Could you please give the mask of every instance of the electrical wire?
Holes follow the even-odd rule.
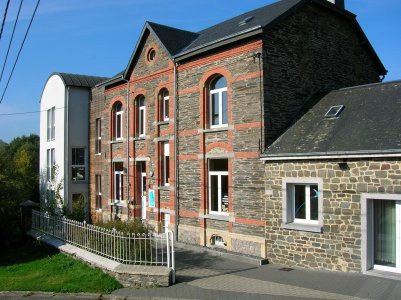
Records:
[[[19,17],[21,9],[23,2],[23,0],[21,0],[16,19],[14,25],[11,37],[8,48],[7,52],[3,66],[0,77],[0,82],[1,82],[3,75],[4,71],[7,61],[9,53],[12,43],[13,38],[17,24]]]
[[[0,100],[0,104],[2,103],[4,96],[6,92],[12,76],[19,58],[21,52],[25,42],[26,38],[28,34],[33,21],[35,15],[40,2],[40,0],[38,0],[34,11],[32,16],[28,27],[22,43],[16,59],[9,77],[5,88],[1,98]]]
[[[40,110],[42,111],[38,110],[40,111],[30,111],[24,112],[8,113],[0,113],[0,116],[5,116],[22,115],[31,114],[45,112],[48,110]],[[65,107],[56,107],[58,108],[54,108],[57,109],[62,109]]]
[[[10,1],[11,0],[8,0],[6,6],[4,15],[2,25],[0,32],[0,41],[1,39],[4,27],[7,14]]]

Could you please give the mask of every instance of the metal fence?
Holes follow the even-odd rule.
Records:
[[[125,264],[135,264],[157,266],[165,266],[175,270],[175,264],[174,241],[173,232],[169,231],[162,234],[125,234],[114,229],[112,230],[89,224],[85,222],[80,222],[63,217],[53,216],[46,213],[32,210],[32,229],[42,232],[65,242],[115,261]]]

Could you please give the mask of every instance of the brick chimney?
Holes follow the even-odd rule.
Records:
[[[345,5],[344,0],[326,0],[329,2],[337,6],[338,8],[345,9]]]

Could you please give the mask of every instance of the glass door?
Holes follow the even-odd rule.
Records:
[[[374,200],[373,205],[373,233],[374,245],[373,254],[374,269],[396,272],[401,272],[400,250],[401,251],[400,245],[401,225],[401,204],[399,201],[383,200]]]

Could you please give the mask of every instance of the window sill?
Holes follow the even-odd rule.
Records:
[[[210,219],[215,220],[224,221],[228,222],[229,220],[229,215],[227,214],[228,215],[212,214],[207,214],[202,217],[205,219]]]
[[[171,187],[172,186],[157,186],[156,189],[159,190],[164,190],[168,191],[172,190]]]
[[[111,144],[123,143],[123,139],[118,139],[120,140],[114,140],[110,141],[110,145]]]
[[[165,121],[160,121],[156,124],[159,125],[168,125],[169,124],[169,120],[163,120]]]
[[[110,202],[109,205],[111,206],[124,207],[125,205],[125,201],[123,200],[124,201],[116,202]]]
[[[142,136],[140,137],[134,137],[133,140],[136,141],[141,141],[146,139],[146,136]]]
[[[284,223],[282,224],[282,228],[292,230],[303,231],[310,232],[321,233],[323,232],[323,228],[321,225],[317,224],[304,224],[296,223],[292,222],[294,223]]]
[[[73,184],[77,184],[88,183],[88,181],[86,180],[71,180],[72,185]]]
[[[95,153],[95,156],[101,156],[101,153]]]
[[[228,125],[226,126],[218,127],[214,128],[210,128],[204,129],[201,131],[204,133],[217,132],[228,131],[229,129]]]

